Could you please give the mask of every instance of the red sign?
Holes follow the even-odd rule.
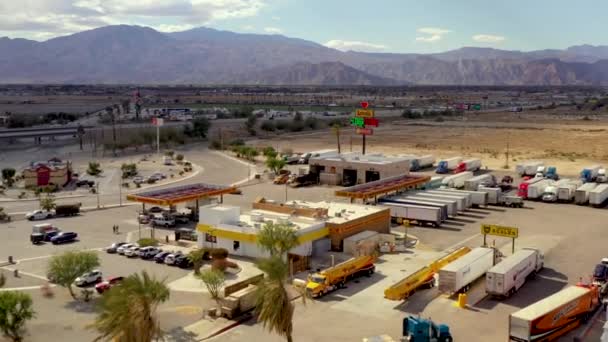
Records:
[[[364,124],[367,126],[371,126],[378,127],[379,122],[378,119],[374,118],[371,118],[368,117],[364,118]]]
[[[357,128],[356,131],[357,134],[364,135],[373,135],[373,130],[368,128]]]
[[[361,107],[365,109],[367,109],[369,105],[370,104],[366,101],[362,102],[361,103]]]

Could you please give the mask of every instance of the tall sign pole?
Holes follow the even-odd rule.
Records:
[[[371,126],[378,127],[379,122],[374,116],[374,111],[370,109],[367,109],[369,105],[368,102],[361,102],[362,109],[357,109],[355,117],[351,118],[351,125],[355,126],[356,133],[362,135],[362,154],[365,155],[366,151],[366,135],[373,135],[373,129],[366,127]]]
[[[152,119],[152,124],[156,126],[156,131],[157,135],[156,139],[157,147],[157,154],[161,155],[160,154],[160,140],[159,135],[160,137],[160,125],[161,127],[164,123],[164,120],[161,118],[155,117],[153,118]]]

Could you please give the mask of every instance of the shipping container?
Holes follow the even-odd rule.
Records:
[[[589,203],[594,206],[599,206],[603,205],[608,197],[608,184],[600,184],[592,190],[589,191]]]
[[[384,202],[380,205],[390,208],[391,217],[402,220],[415,221],[421,225],[425,225],[429,224],[435,227],[440,227],[442,220],[441,213],[441,209],[436,207],[412,205],[398,203]]]
[[[499,263],[486,272],[486,293],[496,296],[504,296],[508,297],[512,295],[522,287],[525,282],[529,277],[534,275],[544,267],[544,258],[543,253],[536,249],[526,248],[516,252]]]
[[[589,201],[589,192],[598,186],[598,184],[596,183],[586,183],[576,189],[575,194],[575,203],[579,205],[584,205],[588,203]]]
[[[448,176],[445,177],[442,181],[442,186],[445,186],[451,188],[463,188],[466,180],[467,180],[473,177],[473,173],[469,171],[464,172]]]
[[[526,161],[516,165],[516,172],[521,176],[533,176],[537,173],[538,167],[544,166],[544,162],[540,161]]]
[[[482,192],[486,192],[488,195],[488,204],[495,205],[502,204],[498,202],[501,200],[501,189],[499,188],[485,187],[481,186],[476,190]]]
[[[534,183],[528,186],[527,197],[525,198],[530,199],[540,199],[544,192],[547,187],[553,185],[554,181],[547,179],[542,179],[542,180]]]
[[[464,189],[471,191],[477,191],[480,186],[493,187],[497,184],[495,176],[491,174],[482,174],[484,175],[479,175],[465,181]]]
[[[438,278],[439,284],[438,288],[440,292],[450,294],[458,292],[466,292],[470,287],[473,282],[485,274],[488,270],[494,266],[495,262],[495,250],[491,248],[478,247],[457,260],[440,269]]]
[[[412,196],[429,198],[430,199],[434,199],[450,201],[456,205],[456,211],[464,211],[466,208],[466,202],[463,198],[455,196],[450,196],[446,194],[442,193],[428,192],[417,192],[412,194]]]
[[[440,188],[438,189],[426,191],[427,193],[432,194],[436,194],[453,197],[459,199],[460,203],[458,206],[459,206],[459,211],[463,211],[471,207],[472,205],[472,200],[470,195],[469,194],[465,194],[453,192],[450,191],[450,189],[444,188]]]
[[[454,157],[452,158],[444,159],[439,161],[437,166],[436,173],[442,174],[451,172],[457,167],[459,163],[463,160],[462,157]]]
[[[599,303],[599,291],[594,287],[570,286],[558,292],[509,315],[509,340],[518,342],[545,341],[557,340],[561,336],[578,327],[582,322],[586,322],[597,308]]]
[[[446,205],[448,210],[448,215],[451,217],[455,217],[458,213],[458,207],[456,201],[452,200],[445,199],[441,199],[422,196],[418,196],[414,194],[415,195],[405,196],[404,199],[407,200],[422,201],[426,202],[439,204]]]
[[[470,197],[470,205],[474,207],[485,206],[483,207],[487,206],[488,202],[488,195],[486,192],[478,191],[472,191],[453,189],[445,189],[445,191],[455,194],[469,195]]]
[[[440,203],[427,201],[415,200],[408,199],[401,197],[392,197],[390,198],[383,198],[379,200],[379,203],[383,205],[387,205],[392,203],[412,205],[415,206],[432,207],[440,209],[440,215],[441,221],[445,221],[450,217],[448,205]]]
[[[582,183],[581,181],[573,180],[568,180],[570,181],[558,184],[558,200],[565,202],[570,202],[574,200],[576,189],[580,187]]]
[[[453,172],[455,173],[459,173],[463,172],[468,171],[474,172],[479,170],[481,167],[481,160],[476,158],[472,159],[470,159],[460,162],[454,170]]]

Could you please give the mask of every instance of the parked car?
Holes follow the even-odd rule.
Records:
[[[157,206],[153,206],[148,209],[148,212],[155,213],[160,213],[164,210],[162,208]]]
[[[168,265],[175,265],[176,258],[184,254],[180,251],[177,251],[177,252],[167,255],[165,259],[164,258],[164,263]]]
[[[164,263],[166,257],[172,253],[172,252],[167,251],[163,251],[154,256],[154,259],[156,263]]]
[[[122,255],[124,255],[126,250],[136,245],[136,244],[129,243],[127,244],[122,245],[117,248],[117,254]]]
[[[175,265],[181,268],[188,269],[186,268],[190,268],[194,265],[193,264],[189,258],[185,255],[180,255],[175,258],[174,265]]]
[[[76,186],[79,187],[85,186],[92,187],[94,186],[95,182],[91,180],[81,179],[83,180],[79,180],[76,182]]]
[[[30,240],[32,243],[32,244],[36,245],[45,241],[44,240],[45,235],[41,233],[33,233],[31,234],[30,235]]]
[[[136,245],[125,250],[124,255],[128,257],[135,257],[139,256],[139,253],[140,247]]]
[[[90,272],[88,272],[79,277],[75,280],[75,285],[80,287],[98,283],[102,281],[102,272],[98,270],[94,270]]]
[[[133,183],[136,184],[141,184],[145,182],[145,179],[141,176],[137,176],[133,178]]]
[[[153,179],[157,181],[161,180],[166,178],[166,175],[160,172],[156,172],[149,176],[150,179]]]
[[[107,253],[112,254],[113,254],[117,253],[117,249],[122,246],[128,243],[125,242],[116,242],[114,243],[105,249]]]
[[[68,242],[72,242],[76,240],[78,236],[77,233],[73,232],[61,232],[50,239],[53,244],[59,244]]]
[[[156,255],[163,251],[162,250],[156,247],[148,246],[149,247],[144,247],[139,250],[139,254],[140,258],[145,259],[151,259]]]
[[[51,218],[55,215],[54,211],[38,210],[37,210],[30,212],[26,213],[25,218],[31,221],[38,220],[42,220]]]
[[[96,291],[100,294],[101,294],[113,287],[121,283],[124,279],[124,277],[120,276],[116,277],[109,278],[105,281],[98,283],[95,287]]]
[[[176,223],[174,219],[170,217],[164,216],[156,216],[152,219],[152,223],[154,226],[167,227],[165,228],[174,227]]]
[[[50,242],[51,240],[52,242],[52,238],[56,236],[60,233],[61,233],[61,230],[52,230],[54,231],[49,231],[45,233],[44,234],[44,241]]]
[[[175,214],[177,215],[173,215],[173,217],[176,222],[176,223],[185,224],[189,223],[190,220],[189,219],[188,215],[184,214]]]

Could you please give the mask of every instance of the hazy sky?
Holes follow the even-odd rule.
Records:
[[[467,46],[484,46],[505,49],[531,50],[549,48],[561,48],[581,44],[608,45],[607,24],[608,0],[583,0],[577,1],[553,0],[284,0],[0,0],[0,36],[19,37],[41,40],[110,24],[133,24],[149,26],[162,31],[174,31],[203,26],[240,32],[261,33],[274,33],[311,40],[329,46],[345,50],[401,52],[436,52]]]

